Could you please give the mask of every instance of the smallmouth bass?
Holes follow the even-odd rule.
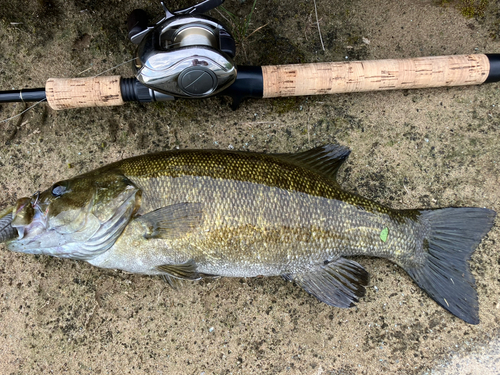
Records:
[[[471,324],[479,323],[477,294],[468,261],[483,237],[492,227],[496,214],[492,210],[481,208],[450,208],[423,210],[394,210],[343,190],[336,181],[337,171],[350,153],[348,148],[337,145],[326,145],[296,154],[268,154],[214,150],[177,150],[129,158],[55,184],[45,191],[17,201],[16,206],[0,212],[0,238],[11,251],[84,260],[95,266],[151,275],[162,275],[172,284],[181,279],[195,280],[205,277],[223,276],[234,277],[279,276],[294,282],[321,301],[336,307],[351,307],[364,295],[369,279],[367,271],[358,263],[345,257],[360,255],[386,258],[401,266],[428,295],[449,312]]]

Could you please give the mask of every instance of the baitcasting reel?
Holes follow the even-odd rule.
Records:
[[[229,87],[236,80],[237,72],[233,59],[235,55],[235,42],[229,31],[216,20],[201,14],[222,4],[225,0],[206,0],[201,3],[191,7],[171,12],[162,3],[166,16],[153,26],[147,27],[147,14],[142,10],[134,10],[128,19],[129,35],[132,42],[138,46],[135,64],[137,80],[150,89],[172,97],[201,98],[214,95]]]

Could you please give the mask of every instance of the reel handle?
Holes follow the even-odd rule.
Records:
[[[134,42],[134,36],[142,32],[148,28],[149,19],[148,15],[144,10],[140,9],[134,9],[128,17],[127,22],[128,36],[130,40]]]
[[[135,44],[139,44],[148,32],[154,29],[154,26],[148,26],[149,22],[149,16],[143,9],[136,9],[132,11],[127,20],[128,36],[131,42]],[[157,25],[168,19],[175,17],[189,15],[202,14],[216,8],[222,4],[226,0],[204,0],[202,2],[186,8],[170,11],[163,2],[161,3],[165,12],[165,17],[160,20]]]

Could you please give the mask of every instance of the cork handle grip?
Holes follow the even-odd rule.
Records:
[[[262,66],[263,82],[263,97],[281,97],[305,95],[315,95],[354,92],[399,89],[406,89],[481,84],[487,79],[490,69],[490,64],[487,56],[482,54],[465,55],[430,57],[394,60],[383,60],[305,64],[269,66]]]
[[[120,87],[120,76],[109,76],[105,77],[94,77],[70,79],[50,78],[46,83],[45,89],[47,101],[51,108],[57,110],[73,108],[103,106],[115,106],[124,104],[122,97]]]

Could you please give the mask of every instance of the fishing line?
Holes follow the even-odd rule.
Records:
[[[45,99],[43,99],[37,102],[33,105],[24,110],[18,114],[4,120],[1,120],[0,123],[3,123],[11,120],[23,115],[25,113],[39,104],[47,100]]]
[[[135,58],[132,58],[122,63],[117,65],[102,72],[94,76],[93,78],[97,77],[109,71],[116,69],[116,68],[126,64],[135,60]]]
[[[324,50],[325,52],[325,47],[324,45],[319,22],[317,10],[316,0],[313,0],[314,4],[315,13],[317,26],[320,40],[323,52]]]

